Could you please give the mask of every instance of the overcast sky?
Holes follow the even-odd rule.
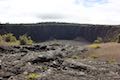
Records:
[[[100,24],[120,24],[120,0],[0,0],[0,22],[4,23],[8,22],[11,23],[33,23],[50,21],[53,22],[53,21],[58,22],[66,22],[79,23],[83,23]]]

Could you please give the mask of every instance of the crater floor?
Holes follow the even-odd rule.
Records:
[[[107,61],[97,60],[93,58],[92,59],[85,56],[85,54],[88,54],[89,50],[92,50],[87,48],[86,46],[90,43],[75,41],[59,40],[55,40],[53,41],[49,41],[37,44],[35,44],[31,46],[26,45],[24,46],[11,46],[13,47],[5,46],[0,46],[0,79],[3,80],[120,80],[120,66],[119,62],[112,62]]]

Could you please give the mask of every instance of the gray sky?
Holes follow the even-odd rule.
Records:
[[[120,24],[120,0],[0,0],[0,22],[5,23],[7,22],[12,23],[31,23],[51,21],[51,22],[55,21],[56,22],[66,22],[79,23],[83,23],[100,24]]]

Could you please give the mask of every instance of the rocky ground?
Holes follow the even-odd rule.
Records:
[[[85,45],[87,44],[85,44],[73,41],[48,41],[50,42],[46,42],[38,44],[37,44],[30,46],[14,46],[10,47],[6,46],[1,46],[0,49],[0,80],[120,80],[120,65],[117,61],[117,63],[111,63],[113,64],[104,61],[100,61],[92,59],[86,58],[83,56],[80,55],[85,54],[89,51]]]

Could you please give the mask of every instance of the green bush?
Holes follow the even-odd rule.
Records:
[[[33,44],[33,40],[31,39],[32,38],[26,35],[23,35],[19,37],[20,44],[23,45],[32,45]]]
[[[0,34],[0,42],[2,42],[2,36]]]
[[[118,42],[116,43],[120,43],[120,34],[118,34],[117,39],[116,41]]]
[[[103,41],[101,37],[97,37],[97,39],[93,42],[96,43],[102,43]]]
[[[29,75],[27,75],[27,80],[37,80],[37,78],[41,77],[41,75],[37,73],[29,73]]]
[[[32,38],[26,35],[23,35],[19,37],[19,40],[17,40],[15,36],[11,33],[7,33],[7,34],[0,35],[0,46],[1,44],[10,45],[32,45],[33,44],[33,40],[31,39]]]
[[[100,45],[98,44],[94,44],[96,43],[90,45],[87,47],[91,48],[96,49],[100,48]]]
[[[15,36],[11,33],[6,34],[2,35],[2,37],[5,42],[16,42],[17,40]]]

